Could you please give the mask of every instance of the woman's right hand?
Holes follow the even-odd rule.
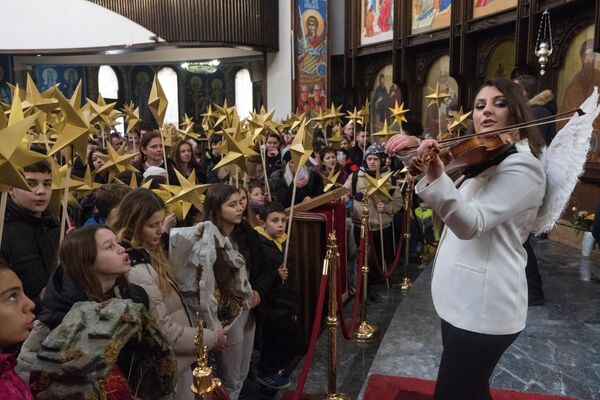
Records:
[[[404,150],[409,147],[418,146],[419,144],[419,139],[413,136],[408,135],[403,133],[400,133],[395,135],[387,141],[385,146],[385,150],[387,154],[396,154]]]
[[[304,176],[303,176],[296,178],[296,184],[298,188],[301,188],[307,185],[308,183],[308,178]]]
[[[216,353],[222,350],[227,344],[227,338],[226,331],[223,329],[219,329],[216,333],[217,340],[213,349]]]

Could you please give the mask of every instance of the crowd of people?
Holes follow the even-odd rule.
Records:
[[[389,264],[395,256],[392,237],[398,237],[403,204],[400,183],[392,179],[390,196],[365,196],[368,178],[390,171],[401,171],[409,160],[407,148],[419,145],[416,157],[424,177],[416,185],[413,211],[413,258],[421,252],[426,263],[437,249],[432,289],[434,302],[442,321],[443,352],[435,398],[444,399],[477,399],[489,394],[488,380],[499,358],[524,327],[528,303],[525,269],[528,259],[523,245],[545,195],[545,173],[538,159],[545,142],[534,128],[505,134],[516,143],[516,151],[456,189],[440,161],[430,154],[439,147],[435,139],[419,138],[419,130],[396,135],[383,146],[370,140],[368,133],[348,126],[338,148],[329,147],[324,133],[314,132],[312,154],[307,164],[295,169],[287,135],[269,134],[264,145],[265,163],[256,162],[256,172],[237,177],[230,167],[216,168],[222,157],[223,136],[215,132],[204,147],[191,140],[178,140],[166,156],[160,132],[141,130],[125,138],[110,134],[110,144],[139,151],[133,164],[138,172],[126,171],[110,180],[109,174],[97,173],[94,180],[104,185],[79,198],[79,208],[69,208],[70,229],[61,243],[59,219],[49,211],[53,184],[50,164],[45,159],[23,169],[32,191],[10,188],[1,247],[0,284],[0,349],[0,390],[7,399],[51,398],[78,392],[80,383],[74,376],[73,362],[84,352],[103,352],[87,378],[96,382],[86,389],[111,393],[114,399],[129,398],[143,387],[151,387],[154,398],[192,399],[192,369],[198,353],[194,342],[197,318],[204,320],[204,342],[213,355],[215,371],[232,400],[238,398],[250,372],[261,385],[278,390],[290,386],[287,367],[306,350],[298,323],[300,307],[290,273],[295,260],[283,261],[286,247],[286,208],[324,194],[324,176],[337,176],[337,185],[347,187],[347,217],[354,233],[348,243],[358,244],[363,207],[370,208],[370,226],[375,244],[371,256]],[[473,133],[482,133],[531,119],[523,87],[502,79],[487,82],[476,96],[473,118]],[[202,210],[192,208],[184,220],[178,220],[156,190],[163,184],[177,185],[181,175],[187,179],[194,174],[198,183],[210,183]],[[106,152],[100,139],[89,144],[88,165],[92,171],[102,169]],[[128,318],[102,311],[128,303]],[[134,320],[138,330],[152,332],[153,341],[127,331]],[[73,166],[73,175],[86,173],[81,160]],[[149,188],[131,188],[131,181],[149,182]],[[433,226],[436,213],[445,225],[442,232]],[[110,327],[88,326],[97,319],[110,322]],[[101,339],[95,348],[82,333],[94,331],[87,336]],[[109,340],[116,331],[122,332],[123,340]],[[53,364],[60,374],[42,369]],[[297,185],[296,198],[292,199],[294,179]]]

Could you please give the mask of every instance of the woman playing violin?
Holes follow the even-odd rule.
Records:
[[[422,140],[415,155],[424,175],[415,187],[416,194],[429,204],[445,223],[435,261],[432,282],[432,296],[436,311],[441,319],[443,349],[434,398],[467,400],[490,399],[489,379],[501,356],[525,327],[527,311],[526,254],[523,245],[529,234],[545,195],[546,177],[543,165],[539,160],[543,147],[543,141],[535,127],[521,129],[502,134],[504,140],[513,141],[517,150],[474,177],[465,180],[458,188],[445,172],[443,162],[433,154],[441,147],[435,140]],[[485,83],[476,96],[473,112],[473,128],[477,135],[531,120],[530,111],[518,86],[506,79],[494,79]],[[386,150],[391,153],[402,152],[415,143],[415,138],[398,135],[388,142]]]

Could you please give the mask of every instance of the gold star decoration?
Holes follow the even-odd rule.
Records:
[[[395,121],[395,123],[399,125],[400,129],[402,129],[402,122],[407,122],[407,120],[404,114],[405,114],[410,110],[408,109],[404,109],[404,103],[403,103],[399,106],[397,101],[396,100],[394,108],[389,108]]]
[[[392,200],[392,196],[389,192],[390,186],[389,182],[395,172],[389,171],[383,175],[380,174],[380,171],[377,171],[375,178],[368,174],[363,175],[368,179],[367,194],[368,196],[372,196],[376,194],[380,194]]]
[[[306,126],[306,121],[307,120],[303,119],[290,146],[291,155],[293,160],[294,166],[293,170],[296,171],[304,165],[308,160],[313,152],[312,139],[309,135]]]
[[[323,192],[325,193],[329,191],[329,190],[333,188],[342,185],[338,182],[338,178],[341,172],[341,170],[335,171],[335,169],[331,171],[327,175],[323,174],[320,174],[322,178],[324,185]]]
[[[328,138],[328,141],[334,148],[341,142],[342,138],[343,129],[341,125],[338,124],[332,128],[331,135],[332,136]]]
[[[49,157],[48,160],[51,166],[52,186],[52,194],[49,206],[48,207],[50,211],[56,215],[60,215],[61,201],[67,191],[68,192],[67,203],[73,206],[80,207],[73,193],[72,189],[76,189],[83,185],[83,182],[73,179],[70,176],[67,180],[67,173],[69,169],[69,165],[60,166],[53,157]]]
[[[116,103],[105,104],[104,98],[97,103],[87,98],[87,102],[90,106],[91,116],[90,123],[94,123],[98,122],[102,127],[106,127],[111,126],[112,121],[111,116],[111,112],[116,105]]]
[[[167,108],[168,102],[164,91],[158,79],[157,75],[155,75],[149,97],[149,101],[148,105],[159,127],[163,126]]]
[[[436,86],[435,90],[429,88],[434,91],[433,92],[426,96],[425,97],[425,98],[430,100],[428,106],[429,108],[433,105],[437,105],[439,107],[444,100],[449,97],[449,93],[447,92],[443,92],[440,90],[439,83],[437,83]]]
[[[131,160],[135,158],[138,154],[126,154],[125,151],[126,146],[121,146],[119,150],[115,150],[113,146],[108,142],[108,158],[104,165],[97,170],[97,173],[107,170],[109,170],[109,182],[114,177],[120,173],[128,170],[134,173],[139,171],[130,164]]]
[[[45,155],[31,151],[26,147],[23,141],[29,129],[34,123],[39,113],[35,113],[23,119],[21,100],[19,96],[13,96],[12,109],[16,111],[11,113],[8,120],[6,120],[6,126],[0,128],[0,184],[18,188],[29,191],[30,188],[24,176],[19,170],[24,167],[47,157]]]
[[[234,106],[230,107],[228,105],[227,99],[225,99],[222,106],[215,104],[216,112],[217,110],[217,119],[214,125],[215,128],[220,125],[222,125],[222,128],[227,128],[231,127],[234,117],[237,113]]]
[[[69,102],[74,109],[78,110],[82,107],[81,102],[82,104],[82,80],[80,79],[70,99],[69,98]]]
[[[342,106],[336,107],[334,103],[332,101],[330,111],[325,115],[326,123],[326,125],[335,125],[342,122],[341,118],[345,115],[341,111]]]
[[[223,136],[225,140],[225,144],[222,148],[227,148],[226,152],[223,152],[224,155],[219,162],[213,169],[214,170],[230,165],[237,165],[244,171],[248,170],[247,158],[259,155],[255,151],[251,149],[251,137],[247,137],[245,140],[238,142],[226,132],[224,132]]]
[[[125,121],[127,125],[126,132],[127,134],[138,125],[141,121],[139,113],[139,107],[135,107],[135,105],[132,101],[124,106],[123,111],[125,115]]]
[[[347,114],[346,119],[350,121],[349,122],[353,123],[354,126],[361,125],[362,127],[363,123],[363,115],[362,117],[360,110],[359,112],[355,106],[352,112],[348,111],[347,110]]]
[[[372,134],[372,136],[382,137],[383,143],[387,142],[388,139],[396,134],[396,133],[389,129],[387,122],[387,119],[384,119],[384,124],[381,130],[377,132]]]
[[[57,140],[49,153],[50,157],[68,146],[73,146],[74,152],[80,156],[83,161],[87,156],[87,148],[89,125],[84,119],[80,110],[75,110],[71,104],[66,99],[58,90],[55,95],[64,116],[64,124],[57,133]]]
[[[76,192],[77,191],[85,195],[85,194],[98,188],[103,185],[94,181],[94,174],[92,174],[91,170],[89,165],[86,166],[86,171],[84,176],[83,181],[74,178],[73,181],[82,184],[76,188]]]
[[[262,106],[259,113],[251,113],[252,118],[249,122],[254,129],[252,137],[253,142],[255,143],[259,140],[263,141],[269,132],[277,133],[277,127],[272,119],[275,111],[275,108],[268,113]]]
[[[325,130],[327,126],[327,118],[325,114],[323,114],[322,110],[318,108],[317,114],[315,117],[311,118],[310,122],[314,123],[314,127],[320,129]],[[292,126],[292,130],[294,130],[294,128],[299,126],[302,121],[296,121]]]
[[[462,105],[459,111],[452,112],[452,116],[449,120],[449,124],[448,129],[451,132],[457,131],[459,134],[462,129],[466,129],[469,124],[469,118],[472,113],[471,111],[467,113],[463,113]]]
[[[165,204],[172,198],[172,194],[168,191],[164,189],[152,189],[153,192],[162,199],[166,206],[166,214],[174,213],[178,221],[183,221],[186,217],[190,210],[192,206],[191,202],[180,201],[176,201],[170,204]]]
[[[196,181],[195,171],[192,171],[190,175],[187,179],[175,168],[175,172],[181,185],[182,186],[164,185],[160,185],[174,195],[165,204],[171,204],[180,201],[189,202],[201,212],[203,209],[203,194],[210,186],[210,184],[197,184]]]

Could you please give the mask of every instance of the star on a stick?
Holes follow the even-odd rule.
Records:
[[[357,124],[362,126],[363,124],[363,116],[362,116],[360,111],[355,107],[354,107],[353,111],[347,111],[347,114],[346,119],[350,121],[349,122],[353,123],[354,126],[358,125]]]
[[[23,119],[20,96],[13,96],[13,109],[19,109],[20,112],[10,115],[6,126],[0,130],[0,184],[18,188],[29,191],[31,190],[24,176],[19,170],[24,167],[47,157],[45,155],[31,151],[25,147],[23,140],[26,136],[28,130],[34,123],[39,113],[33,114]]]
[[[74,108],[66,99],[60,91],[55,94],[64,117],[64,124],[61,129],[57,133],[57,139],[49,154],[51,156],[63,149],[71,145],[73,146],[74,150],[82,159],[86,159],[87,155],[87,148],[89,125],[83,117],[81,111]]]
[[[157,75],[155,75],[150,93],[148,105],[159,127],[163,126],[167,108],[168,102],[164,91],[158,79]]]
[[[392,196],[389,192],[390,186],[389,182],[395,172],[390,171],[382,176],[378,170],[375,177],[373,177],[368,174],[363,175],[368,179],[367,193],[368,197],[378,193],[392,200]]]
[[[217,165],[212,169],[215,170],[230,165],[238,165],[243,171],[247,171],[248,167],[246,160],[251,157],[259,155],[255,151],[250,148],[250,136],[243,141],[237,143],[229,134],[224,132],[223,136],[225,140],[225,145],[227,150]]]
[[[433,92],[426,96],[424,97],[429,100],[428,108],[429,107],[433,106],[431,105],[436,105],[439,107],[444,100],[450,96],[448,92],[443,92],[440,90],[439,83],[436,83],[436,87],[433,91]]]
[[[394,107],[389,109],[391,112],[396,124],[400,125],[400,129],[402,129],[402,122],[407,122],[405,115],[408,111],[411,111],[408,109],[404,109],[404,103],[403,103],[399,106],[397,100]]]
[[[331,171],[326,175],[324,174],[320,174],[322,178],[324,185],[323,192],[325,193],[329,191],[331,189],[337,186],[340,186],[338,180],[341,170],[335,171],[335,169]]]
[[[326,125],[336,125],[337,123],[341,123],[341,120],[344,115],[341,111],[342,106],[341,105],[337,107],[336,107],[334,103],[332,101],[330,111],[325,115],[326,122],[327,121]]]
[[[298,129],[290,147],[291,154],[294,165],[294,171],[296,171],[304,165],[308,160],[313,152],[312,139],[309,135],[306,126],[306,121],[307,120],[303,119]]]
[[[382,137],[383,142],[388,142],[386,141],[397,133],[389,129],[387,122],[387,118],[386,120],[385,118],[384,123],[382,130],[372,134],[372,136]]]
[[[123,111],[125,115],[125,121],[127,125],[126,132],[127,134],[138,125],[141,121],[139,113],[139,107],[135,107],[135,105],[132,101],[124,106]]]
[[[134,172],[134,173],[139,171],[131,165],[131,161],[138,155],[136,154],[126,154],[125,151],[126,146],[121,146],[119,150],[115,150],[113,146],[109,142],[108,146],[108,159],[104,165],[97,170],[97,173],[107,170],[109,170],[109,181],[115,176],[120,173],[128,170]]]
[[[451,132],[455,131],[459,132],[463,129],[467,128],[469,124],[469,118],[472,112],[463,113],[463,109],[461,105],[459,112],[458,110],[452,113],[452,117],[449,119],[449,123],[448,130]]]
[[[176,168],[175,171],[181,186],[166,185],[160,185],[174,195],[165,204],[172,204],[178,201],[188,202],[201,211],[203,210],[203,194],[210,186],[210,184],[196,184],[196,180],[195,171],[192,171],[189,178],[185,178]]]

